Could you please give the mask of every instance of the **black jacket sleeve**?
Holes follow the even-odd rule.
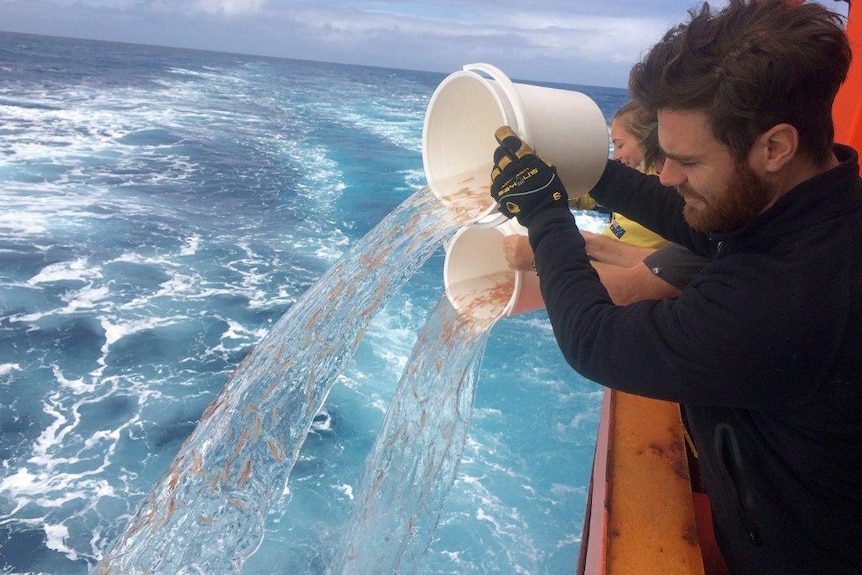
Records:
[[[674,188],[661,185],[658,176],[644,174],[617,161],[609,161],[602,176],[590,194],[600,205],[634,220],[668,240],[682,245],[699,255],[706,257],[712,257],[713,248],[706,234],[692,230],[685,222],[682,216],[684,201]]]

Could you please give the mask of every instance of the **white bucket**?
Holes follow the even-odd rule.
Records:
[[[503,239],[506,235],[515,234],[524,229],[515,223],[494,227],[464,226],[446,244],[444,267],[444,282],[446,295],[453,306],[461,315],[480,322],[493,322],[503,317],[543,308],[544,304],[539,288],[539,280],[535,272],[521,272],[510,269],[505,258],[503,247]]]
[[[424,170],[428,184],[434,194],[469,223],[481,225],[497,225],[505,221],[489,194],[490,174],[496,142],[494,133],[501,125],[508,125],[546,161],[554,165],[571,198],[585,194],[597,183],[608,160],[609,137],[607,124],[600,109],[587,95],[574,91],[514,83],[498,69],[489,64],[466,64],[462,70],[449,75],[439,85],[431,97],[424,120],[422,148]]]

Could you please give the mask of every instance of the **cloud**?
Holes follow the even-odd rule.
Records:
[[[259,13],[267,4],[268,0],[197,0],[192,7],[209,14],[228,17],[245,16]]]
[[[665,20],[564,15],[549,13],[507,13],[501,18],[485,18],[480,27],[475,20],[446,17],[421,17],[364,11],[333,11],[322,8],[310,7],[295,11],[290,16],[295,26],[324,42],[335,43],[360,43],[388,36],[445,49],[447,42],[491,46],[498,43],[499,49],[517,52],[525,49],[537,52],[544,51],[550,56],[586,57],[592,60],[604,59],[609,55],[631,55],[654,42],[668,27]]]
[[[518,50],[527,50],[532,57],[569,58],[592,62],[633,62],[644,49],[652,45],[668,27],[664,19],[579,15],[572,15],[570,11],[566,14],[548,14],[527,18],[525,14],[514,14],[499,22],[491,22],[486,32],[493,42],[493,35],[500,38],[513,37]]]
[[[669,25],[684,18],[686,5],[677,3],[673,12],[666,11],[664,4],[672,0],[648,0],[628,7],[627,0],[585,0],[576,4],[568,0],[546,0],[540,7],[513,0],[419,0],[410,2],[385,0],[32,0],[11,3],[0,0],[0,26],[10,30],[316,60],[448,72],[472,62],[491,62],[518,79],[589,83],[616,86],[624,86],[629,68]],[[650,6],[654,12],[643,15]]]
[[[377,5],[375,10],[334,10],[325,4],[299,7],[282,14],[282,19],[290,21],[291,47],[306,52],[296,57],[313,58],[312,54],[342,52],[342,61],[356,64],[358,59],[373,60],[394,67],[409,67],[439,71],[451,71],[467,63],[481,61],[493,63],[523,79],[570,80],[574,73],[583,78],[588,68],[598,70],[591,81],[618,86],[625,84],[628,70],[647,48],[653,44],[668,27],[668,19],[602,16],[575,14],[573,6],[560,11],[516,10],[446,13],[425,4],[418,10],[412,2],[384,9]]]

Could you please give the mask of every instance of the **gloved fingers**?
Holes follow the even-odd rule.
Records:
[[[494,165],[492,169],[491,176],[492,180],[496,179],[511,163],[534,153],[532,149],[518,137],[516,133],[508,126],[502,126],[496,130],[495,137],[499,144],[494,153]]]
[[[491,181],[495,180],[511,163],[519,160],[525,156],[533,154],[533,149],[529,146],[508,126],[502,126],[494,133],[494,137],[500,145],[494,151],[494,166],[491,171]]]
[[[535,153],[531,147],[521,140],[519,136],[508,126],[502,126],[495,131],[495,138],[500,145],[505,154],[513,161],[520,159],[526,155]]]
[[[500,146],[494,151],[494,165],[491,172],[491,181],[496,180],[499,175],[512,163],[512,160]]]

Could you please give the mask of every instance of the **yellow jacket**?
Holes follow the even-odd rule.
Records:
[[[603,231],[603,235],[623,242],[628,244],[642,247],[659,248],[665,245],[667,241],[659,235],[646,228],[640,224],[626,217],[619,213],[614,212],[610,223],[607,228]],[[654,169],[650,169],[646,173],[652,175],[658,174]]]
[[[628,244],[643,247],[658,248],[664,246],[667,242],[665,239],[631,219],[627,218],[619,213],[613,213],[611,222],[608,226],[601,234]]]

